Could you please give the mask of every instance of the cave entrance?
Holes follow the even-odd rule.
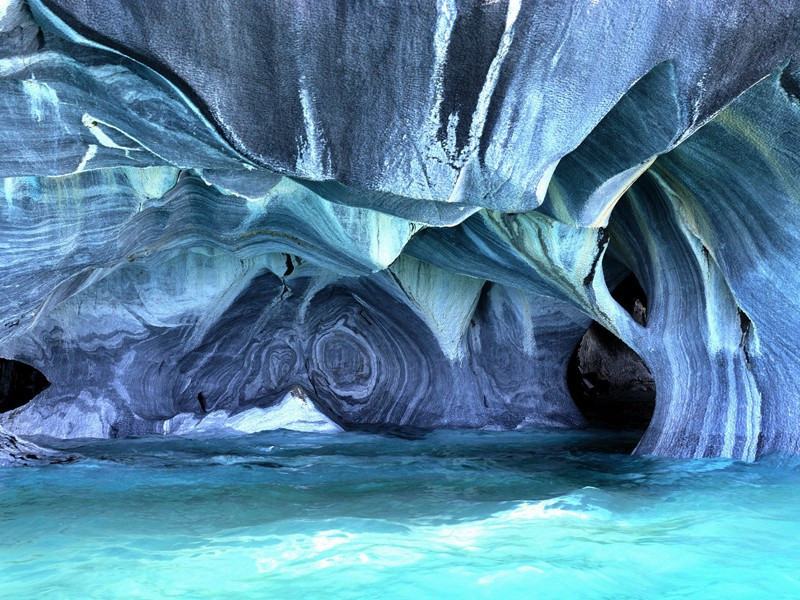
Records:
[[[638,354],[613,334],[598,324],[593,322],[577,345],[568,366],[567,379],[570,392],[577,407],[592,428],[643,433],[649,424],[655,409],[655,385],[651,373]],[[635,276],[631,274],[613,290],[612,295],[641,325],[645,325],[647,316],[647,297]]]
[[[44,375],[34,367],[19,361],[7,359],[0,359],[0,413],[4,413],[24,405],[49,386],[51,384]]]

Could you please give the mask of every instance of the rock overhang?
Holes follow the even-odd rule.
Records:
[[[797,5],[785,1],[767,11],[742,1],[722,11],[717,3],[595,3],[549,4],[448,2],[344,7],[338,4],[215,2],[202,7],[123,0],[102,3],[32,0],[33,17],[17,2],[4,17],[0,80],[6,151],[0,159],[6,202],[0,210],[6,352],[45,369],[54,387],[2,423],[16,432],[111,436],[153,432],[157,422],[195,407],[199,390],[229,411],[273,404],[298,384],[340,425],[377,423],[433,427],[579,426],[582,422],[563,382],[568,357],[592,319],[606,327],[642,355],[657,381],[659,406],[639,452],[753,459],[762,453],[800,449],[790,337],[800,325],[792,297],[798,161],[796,79],[787,61],[798,49]],[[643,328],[613,301],[608,284],[633,270],[654,304],[652,320]]]

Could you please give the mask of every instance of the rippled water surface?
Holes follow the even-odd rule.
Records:
[[[281,432],[218,440],[147,439],[71,444],[89,460],[47,467],[0,470],[0,598],[438,598],[800,598],[800,461],[774,458],[752,466],[728,461],[677,461],[636,458],[617,453],[634,441],[617,433],[437,433],[413,439],[361,433],[315,435]]]

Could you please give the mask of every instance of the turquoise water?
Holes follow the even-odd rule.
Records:
[[[373,434],[314,435],[281,432],[218,440],[144,439],[71,445],[89,459],[66,465],[0,470],[0,598],[46,598],[458,598],[800,598],[800,461],[775,458],[753,466],[724,460],[682,461],[630,457],[620,453],[636,440],[619,434],[591,432],[438,433],[412,439]]]

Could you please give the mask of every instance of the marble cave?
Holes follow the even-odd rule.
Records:
[[[582,598],[797,598],[800,474],[800,2],[796,0],[0,0],[0,532],[0,596],[12,598]]]
[[[800,453],[800,269],[800,59],[800,6],[792,0],[774,1],[767,12],[750,1],[592,2],[204,2],[200,11],[188,0],[6,0],[0,16],[0,163],[4,200],[0,205],[0,356],[33,370],[48,386],[20,406],[3,406],[1,462],[35,460],[13,449],[29,436],[106,438],[169,433],[172,419],[199,421],[212,412],[220,426],[246,410],[271,408],[293,394],[301,396],[320,421],[343,429],[380,426],[458,429],[580,428],[587,424],[567,386],[569,360],[592,322],[632,351],[652,377],[656,407],[635,453],[676,457],[726,457],[751,461],[772,452]],[[638,285],[646,310],[638,319],[613,292],[628,277]]]

